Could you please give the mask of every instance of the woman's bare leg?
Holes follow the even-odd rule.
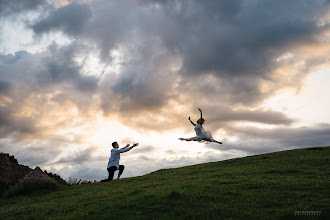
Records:
[[[213,142],[220,144],[222,144],[222,142],[217,141],[213,139]]]
[[[204,140],[208,141],[213,142],[220,144],[221,144],[223,143],[216,140],[211,137],[212,138],[207,138]]]
[[[179,140],[184,141],[192,141],[192,139],[190,138],[179,138]]]

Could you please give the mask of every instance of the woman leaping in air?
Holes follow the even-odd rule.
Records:
[[[223,143],[215,140],[215,138],[214,140],[210,131],[205,131],[202,125],[203,125],[205,121],[202,117],[202,110],[198,108],[199,112],[200,110],[201,115],[200,119],[197,120],[197,124],[193,123],[190,118],[190,115],[188,119],[194,127],[195,133],[196,131],[196,136],[191,138],[179,138],[179,140],[186,141],[204,141],[215,142],[219,144],[221,144]]]

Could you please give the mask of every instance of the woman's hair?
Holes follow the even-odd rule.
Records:
[[[113,142],[112,145],[112,147],[115,147],[118,143],[117,142]]]
[[[205,121],[205,119],[201,118],[202,119],[198,119],[197,122],[199,124],[203,124]]]

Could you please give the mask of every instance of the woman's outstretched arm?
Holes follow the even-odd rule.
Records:
[[[193,126],[197,125],[191,121],[190,116],[189,116],[188,120],[190,121]]]
[[[202,120],[202,111],[199,107],[198,110],[200,111],[201,115],[200,119]]]

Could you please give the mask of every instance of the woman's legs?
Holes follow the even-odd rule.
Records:
[[[184,141],[194,141],[194,138],[179,138],[179,140]]]
[[[221,144],[223,143],[216,140],[212,138],[214,137],[209,137],[211,138],[205,138],[206,141],[213,142],[220,144]]]
[[[197,140],[194,138],[179,138],[179,140],[184,141],[203,141],[201,140]],[[221,144],[223,143],[215,140],[216,139],[210,138],[206,138],[204,139],[205,141],[214,142],[220,144]]]

